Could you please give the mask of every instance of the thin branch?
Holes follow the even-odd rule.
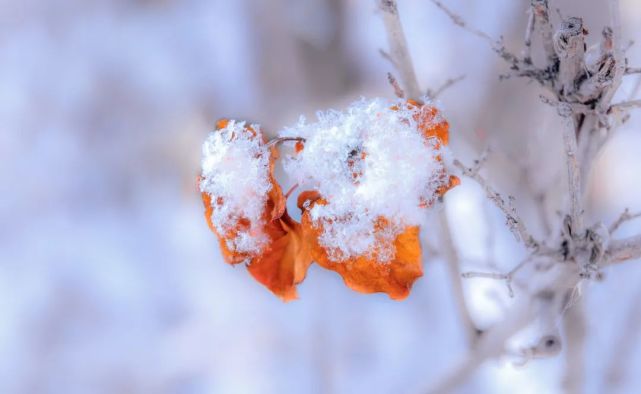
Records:
[[[478,168],[470,168],[465,166],[458,160],[454,160],[453,165],[461,170],[463,174],[475,180],[484,190],[488,198],[493,201],[496,206],[505,214],[507,226],[514,235],[517,241],[523,241],[527,248],[536,250],[540,245],[528,231],[523,221],[518,215],[512,203],[513,197],[508,197],[507,201],[480,176],[478,172]]]
[[[585,374],[585,345],[587,329],[587,320],[584,302],[583,298],[573,301],[571,306],[569,306],[563,316],[563,323],[565,343],[565,371],[563,379],[564,392],[571,394],[576,393],[582,393],[584,388]]]
[[[467,76],[463,75],[462,75],[455,78],[450,78],[445,81],[439,88],[434,91],[430,89],[427,90],[426,94],[429,99],[434,100],[440,96],[443,92],[457,83],[461,81]]]
[[[379,49],[379,53],[383,59],[387,60],[394,68],[398,68],[397,67],[396,63],[389,53],[382,49]]]
[[[494,48],[498,43],[491,36],[484,32],[468,25],[464,19],[460,16],[452,11],[443,4],[438,0],[430,0],[440,9],[451,19],[454,24],[481,38],[485,40]]]
[[[558,79],[560,86],[559,86],[563,96],[567,97],[575,91],[576,87],[575,82],[580,74],[585,68],[584,60],[585,50],[585,39],[583,26],[583,22],[581,18],[572,17],[563,21],[561,26],[554,36],[554,49],[560,61]]]
[[[538,311],[530,301],[523,299],[517,301],[513,307],[506,314],[506,318],[501,322],[483,334],[474,351],[468,355],[451,371],[439,382],[430,388],[427,392],[436,394],[456,392],[454,390],[469,378],[486,359],[500,356],[504,352],[506,341],[534,320]]]
[[[641,217],[641,212],[639,213],[631,214],[628,208],[626,208],[622,214],[618,217],[616,221],[611,224],[609,228],[609,233],[612,234],[617,231],[618,228],[623,224],[628,221],[630,221],[635,219]]]
[[[469,25],[463,18],[448,8],[439,0],[430,0],[449,17],[454,24],[486,41],[490,45],[492,49],[511,65],[514,69],[518,69],[517,64],[519,63],[519,59],[513,54],[508,51],[500,40],[496,40],[486,33]]]
[[[531,0],[531,5],[533,13],[535,16],[535,24],[542,39],[543,47],[547,57],[547,63],[551,65],[555,64],[558,60],[555,50],[554,51],[553,36],[554,30],[549,17],[549,7],[548,0]]]
[[[529,297],[517,297],[515,304],[505,313],[505,319],[488,330],[482,335],[474,351],[466,356],[446,377],[431,388],[428,393],[449,393],[466,381],[473,372],[487,359],[499,356],[505,352],[506,342],[513,336],[535,320],[539,316],[543,313],[548,313],[549,308],[554,307],[554,303],[558,297],[556,293],[575,287],[578,279],[574,267],[567,265],[556,265],[554,273],[540,281]]]
[[[588,105],[579,103],[573,103],[561,102],[556,99],[548,97],[544,95],[540,95],[539,97],[543,103],[558,109],[561,104],[571,109],[572,113],[577,114],[596,114],[595,109]]]
[[[628,260],[638,259],[641,258],[641,235],[638,235],[630,237],[616,240],[610,240],[609,247],[605,255],[604,261],[604,265],[614,264],[624,262]]]
[[[627,75],[634,74],[641,74],[641,67],[635,68],[631,67],[627,67],[625,71],[626,76]]]
[[[381,0],[380,5],[391,51],[391,58],[401,76],[406,93],[409,98],[418,99],[421,95],[410,54],[408,50],[407,43],[399,17],[397,5],[395,0]],[[440,217],[446,246],[445,251],[445,259],[448,265],[448,271],[452,280],[454,295],[470,346],[474,345],[479,333],[472,320],[466,305],[460,275],[458,257],[451,236],[451,231],[443,210]]]
[[[442,249],[452,287],[455,303],[457,307],[459,316],[463,325],[466,338],[469,347],[473,348],[479,338],[480,331],[476,326],[471,317],[465,298],[464,290],[462,284],[460,269],[460,260],[451,235],[451,230],[448,219],[444,208],[439,213],[439,219],[442,230]]]
[[[609,33],[611,35],[610,39],[612,43],[612,49],[614,60],[614,67],[612,81],[601,97],[598,106],[602,112],[606,112],[610,106],[613,98],[621,83],[626,70],[626,62],[624,53],[621,45],[622,39],[622,26],[621,21],[619,0],[609,0],[611,25],[609,30],[604,28],[604,36]],[[603,37],[607,40],[609,37]]]
[[[529,78],[536,81],[542,86],[548,89],[552,89],[551,76],[550,72],[545,69],[539,69],[533,66],[531,61],[525,59],[521,59],[506,49],[501,40],[496,40],[486,33],[470,26],[464,19],[449,9],[440,0],[431,0],[434,4],[446,14],[452,21],[456,25],[486,41],[490,46],[510,67],[510,71],[507,75],[501,76],[501,80],[514,76]]]
[[[289,141],[306,142],[305,138],[301,137],[279,137],[273,139],[268,142],[267,141],[266,147],[270,148],[271,147],[280,143]]]
[[[626,316],[625,322],[622,326],[622,332],[618,336],[615,343],[612,347],[611,358],[605,374],[605,384],[607,385],[608,391],[615,392],[625,380],[626,372],[631,372],[631,366],[635,364],[630,361],[634,353],[636,343],[637,348],[641,330],[641,287],[639,287],[634,297],[632,297]]]
[[[392,75],[393,74],[388,72],[387,75],[389,84],[393,87],[395,95],[399,98],[403,98],[405,97],[405,93],[398,83],[397,79]]]
[[[514,292],[512,286],[512,282],[515,274],[519,271],[528,263],[533,260],[533,256],[529,256],[529,257],[520,262],[519,264],[510,271],[506,273],[498,273],[476,272],[466,272],[460,275],[465,279],[476,278],[485,278],[499,280],[504,280],[509,293],[510,298],[514,298]]]
[[[641,108],[641,100],[629,100],[631,101],[626,101],[610,105],[610,111],[615,110],[625,110],[633,108]]]
[[[528,20],[524,42],[525,47],[524,52],[524,61],[527,63],[532,64],[531,50],[532,40],[532,36],[535,26],[535,10],[531,7],[528,11]]]
[[[568,189],[570,200],[570,216],[572,220],[572,234],[578,234],[583,232],[583,210],[582,201],[581,174],[577,156],[577,149],[576,131],[571,109],[563,103],[559,108],[559,111],[564,117],[566,123],[563,128],[563,140],[565,151],[565,157],[568,180]]]
[[[409,98],[418,99],[421,95],[413,66],[412,60],[409,52],[406,39],[399,16],[397,5],[395,0],[380,0],[380,7],[382,11],[384,24],[386,29],[390,48],[390,57],[392,58],[403,83],[404,89]]]

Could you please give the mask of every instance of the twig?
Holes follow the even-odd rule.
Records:
[[[451,19],[454,24],[481,38],[485,40],[493,47],[499,44],[491,36],[484,32],[468,25],[464,19],[449,9],[438,0],[431,0],[435,5],[445,13]]]
[[[554,30],[549,17],[549,7],[548,0],[531,0],[531,5],[533,13],[535,16],[535,24],[542,39],[543,47],[547,57],[547,63],[550,65],[555,65],[558,59],[554,49],[553,38],[553,34]]]
[[[620,386],[625,379],[626,370],[629,370],[631,365],[631,357],[634,353],[635,343],[638,343],[641,331],[641,286],[631,300],[626,319],[615,343],[612,347],[611,357],[609,365],[606,369],[605,378],[605,382],[609,392],[614,392],[616,388]]]
[[[305,138],[301,137],[279,137],[273,139],[268,142],[267,141],[266,147],[270,148],[271,147],[280,143],[289,141],[306,142]]]
[[[641,108],[641,100],[629,100],[631,101],[619,102],[621,103],[612,104],[610,107],[610,111],[615,110],[624,110],[632,108]]]
[[[515,303],[505,315],[505,319],[484,333],[473,352],[465,357],[445,378],[428,390],[429,393],[450,393],[461,384],[487,359],[499,356],[505,351],[506,341],[552,307],[557,298],[557,292],[561,291],[565,292],[569,289],[575,287],[578,279],[574,271],[576,268],[569,265],[555,265],[556,270],[548,277],[542,279],[532,291],[530,297],[518,297]]]
[[[529,301],[524,299],[516,302],[514,306],[506,313],[506,317],[503,321],[484,333],[474,351],[465,357],[453,370],[446,374],[445,378],[426,391],[429,393],[438,394],[455,392],[453,390],[466,381],[471,374],[487,359],[500,356],[504,352],[505,342],[535,319],[537,311]]]
[[[439,220],[442,228],[443,246],[443,253],[452,287],[455,303],[457,307],[459,316],[463,325],[468,345],[471,349],[474,347],[479,337],[480,331],[476,326],[472,319],[466,302],[461,278],[459,257],[451,235],[451,230],[448,219],[446,215],[445,209],[441,209],[439,213]]]
[[[467,76],[463,75],[462,75],[455,78],[450,78],[445,81],[439,88],[434,91],[430,89],[427,90],[426,94],[429,99],[434,100],[441,94],[446,90],[457,83],[461,81]]]
[[[641,235],[637,235],[631,237],[610,241],[608,250],[606,252],[604,259],[603,265],[607,265],[619,263],[635,259],[641,258]]]
[[[398,13],[397,5],[395,0],[380,0],[380,8],[383,14],[383,19],[387,33],[390,50],[390,55],[400,75],[406,93],[409,98],[418,99],[421,95],[413,66],[412,60],[407,46],[407,42],[405,37]]]
[[[535,26],[535,11],[532,6],[528,11],[528,21],[526,29],[525,37],[524,42],[525,47],[524,52],[524,62],[529,63],[527,64],[532,64],[531,50],[532,40],[532,36]]]
[[[486,278],[498,280],[504,280],[506,284],[510,298],[514,298],[514,292],[512,287],[512,283],[514,275],[533,259],[533,256],[529,256],[529,257],[520,262],[519,264],[510,271],[506,273],[498,273],[476,272],[466,272],[460,275],[465,279],[476,278]]]
[[[567,300],[573,304],[567,308],[563,316],[563,323],[565,343],[565,371],[563,380],[564,392],[569,393],[582,393],[584,388],[585,374],[585,344],[587,328],[585,309],[583,298],[572,301],[570,295]]]
[[[404,98],[405,94],[403,90],[398,83],[397,79],[391,74],[393,73],[388,72],[387,75],[389,84],[393,87],[395,94],[398,98]]]
[[[461,170],[463,174],[475,180],[484,190],[488,198],[493,201],[498,208],[505,214],[507,226],[514,235],[517,241],[523,241],[527,248],[536,250],[540,245],[528,231],[524,223],[517,213],[512,203],[513,197],[508,197],[507,201],[487,183],[485,179],[480,176],[478,172],[478,168],[470,168],[465,166],[458,160],[454,160],[453,165]]]
[[[563,22],[560,29],[554,34],[554,49],[560,61],[558,78],[560,85],[560,90],[563,96],[567,97],[575,91],[577,78],[585,68],[584,60],[585,48],[585,39],[582,19],[571,17]]]
[[[572,113],[577,114],[596,114],[595,109],[588,105],[579,103],[573,103],[561,102],[553,98],[550,98],[544,95],[540,95],[539,97],[543,103],[549,105],[558,109],[561,104],[571,109]]]
[[[501,40],[496,40],[486,33],[470,26],[466,23],[464,19],[449,9],[439,0],[431,0],[434,4],[446,14],[452,21],[456,25],[488,42],[493,51],[497,53],[510,67],[510,72],[506,75],[501,77],[502,80],[511,76],[526,77],[536,81],[542,86],[548,89],[552,89],[551,76],[549,70],[543,69],[539,69],[533,66],[531,61],[525,59],[521,59],[506,49]],[[536,2],[540,0],[532,0]]]
[[[394,63],[401,76],[406,93],[409,98],[418,99],[421,95],[416,78],[411,58],[408,50],[407,44],[398,13],[397,5],[395,0],[381,0],[380,4],[387,33],[391,52]],[[445,243],[445,256],[453,287],[454,295],[470,346],[474,345],[479,333],[472,320],[466,304],[460,277],[459,263],[448,222],[443,209],[441,215],[441,221]]]
[[[609,233],[612,234],[617,231],[618,228],[623,224],[628,221],[641,217],[641,211],[640,213],[630,214],[630,212],[628,208],[626,208],[623,213],[619,216],[617,220],[610,225],[609,229]]]
[[[565,149],[565,157],[568,180],[568,188],[570,200],[570,216],[572,220],[572,234],[580,234],[583,230],[583,214],[582,201],[581,174],[577,157],[577,149],[576,130],[573,119],[570,115],[572,114],[572,110],[563,103],[558,109],[562,116],[565,116],[565,125],[563,128],[563,141]]]
[[[621,33],[622,27],[620,17],[620,11],[619,0],[609,0],[610,7],[611,33],[612,48],[614,60],[614,67],[612,81],[604,92],[599,101],[598,106],[602,112],[606,112],[611,105],[612,100],[622,81],[622,79],[625,73],[626,63],[621,43]],[[607,29],[603,31],[606,33]]]
[[[382,49],[379,49],[379,53],[383,59],[387,60],[394,68],[397,68],[396,63],[389,53]]]
[[[513,54],[508,51],[500,40],[496,40],[486,33],[467,24],[467,22],[460,16],[448,8],[439,0],[430,0],[451,19],[454,24],[471,33],[481,38],[487,42],[495,52],[511,65],[513,69],[518,70],[519,59]]]
[[[635,68],[631,67],[627,67],[625,71],[626,76],[627,75],[634,74],[640,74],[641,72],[641,67]]]

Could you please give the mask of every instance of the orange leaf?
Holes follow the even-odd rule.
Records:
[[[200,193],[205,207],[205,216],[210,229],[217,235],[224,260],[230,264],[246,263],[249,272],[254,278],[283,300],[288,301],[296,298],[296,285],[304,279],[308,268],[311,263],[311,257],[307,247],[302,241],[301,229],[299,224],[293,221],[288,215],[285,208],[286,200],[279,185],[276,181],[273,174],[277,152],[273,146],[269,152],[269,179],[271,186],[261,215],[262,228],[262,235],[266,236],[267,242],[261,251],[241,252],[230,249],[228,241],[235,238],[241,230],[251,228],[251,223],[249,219],[241,218],[237,221],[237,226],[223,234],[218,231],[211,219],[215,204],[221,205],[225,203],[222,198],[209,195],[205,192]],[[217,129],[227,127],[228,120],[222,120],[217,123]],[[255,136],[257,132],[250,126],[244,126]]]
[[[418,122],[418,128],[426,139],[436,138],[438,142],[435,148],[439,148],[440,144],[448,145],[449,141],[449,123],[442,117],[441,117],[437,108],[427,104],[421,104],[418,100],[408,99],[405,104],[407,109],[416,110],[413,116],[414,120]],[[460,179],[454,175],[449,176],[444,170],[439,176],[443,180],[448,176],[448,183],[438,188],[436,192],[436,197],[441,197],[452,188],[460,184]],[[422,201],[420,206],[425,207],[431,206],[433,202],[427,201]],[[396,105],[391,108],[396,111],[400,109],[400,105]],[[437,155],[437,160],[442,161],[441,155]]]
[[[379,261],[376,252],[339,261],[334,261],[329,258],[327,249],[318,243],[319,237],[323,230],[322,225],[318,226],[313,223],[309,211],[315,204],[325,204],[324,200],[320,198],[317,192],[309,191],[301,193],[299,197],[299,207],[303,210],[302,219],[302,226],[305,239],[310,245],[312,259],[325,268],[337,272],[343,279],[345,284],[353,290],[363,293],[385,292],[392,299],[401,300],[407,297],[414,281],[423,275],[421,260],[421,251],[418,226],[409,226],[400,234],[396,237],[393,243],[395,254],[392,260],[384,263]],[[389,222],[384,218],[379,218],[375,231],[382,233],[388,230]]]
[[[276,295],[285,301],[296,299],[297,295],[295,286],[304,280],[308,269],[312,261],[308,245],[302,240],[302,230],[299,224],[292,220],[286,212],[281,218],[271,223],[272,231],[277,234],[282,231],[283,235],[273,238],[269,251],[252,261],[247,268],[254,278],[268,288]]]

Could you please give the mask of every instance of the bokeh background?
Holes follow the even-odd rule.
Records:
[[[388,44],[374,0],[53,0],[0,0],[0,365],[0,393],[421,393],[467,353],[444,262],[425,250],[425,274],[407,300],[395,303],[383,295],[362,295],[347,289],[335,273],[312,266],[307,281],[299,287],[300,300],[285,305],[249,277],[243,268],[223,264],[215,239],[206,226],[196,184],[202,142],[220,116],[254,120],[273,133],[320,109],[338,108],[362,96],[393,96],[385,75],[393,68],[378,52]],[[555,111],[538,101],[539,89],[526,81],[497,79],[506,68],[481,39],[457,28],[427,0],[399,0],[400,11],[422,88],[436,88],[449,78],[467,76],[438,99],[450,123],[453,154],[470,163],[488,144],[494,149],[485,173],[499,190],[517,196],[517,207],[537,235],[543,236],[545,227],[534,201],[545,195],[545,220],[557,221],[564,187],[559,129]],[[605,282],[583,285],[589,322],[586,355],[588,392],[634,392],[641,384],[641,321],[641,263],[633,262],[607,270]],[[446,208],[465,269],[510,269],[524,252],[503,225],[501,214],[484,200],[481,189],[468,180],[447,195]],[[641,211],[641,116],[640,112],[619,129],[602,154],[591,179],[590,217],[609,222],[626,207]],[[459,390],[477,393],[560,393],[565,360],[562,355],[516,367],[512,356],[486,362]],[[528,0],[444,0],[473,25],[505,41],[510,50],[521,51]],[[487,327],[500,319],[510,301],[503,284],[477,279],[464,282],[470,309],[479,326]],[[583,16],[594,44],[608,15],[607,0],[555,0],[561,14]],[[636,0],[621,0],[625,40],[641,40],[641,4]],[[627,77],[618,99],[633,95],[637,77]],[[627,51],[632,65],[641,66],[641,48],[636,44]],[[438,247],[439,235],[427,228],[424,241]],[[622,235],[641,231],[633,222],[620,230]]]

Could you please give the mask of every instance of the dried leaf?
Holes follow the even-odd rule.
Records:
[[[251,275],[259,282],[264,285],[283,300],[288,301],[296,298],[296,285],[304,279],[308,268],[311,263],[311,256],[302,240],[300,225],[292,220],[288,215],[285,208],[286,200],[280,186],[276,181],[273,174],[277,151],[272,147],[269,152],[269,180],[271,184],[263,210],[261,221],[261,235],[267,238],[266,245],[260,251],[242,252],[231,250],[228,245],[228,240],[236,238],[238,232],[251,228],[251,222],[245,218],[240,218],[237,222],[237,226],[222,235],[212,221],[213,205],[226,203],[221,197],[215,200],[206,192],[200,193],[205,207],[205,216],[210,229],[217,235],[223,257],[227,263],[232,264],[245,263]],[[229,121],[223,120],[217,123],[218,129],[226,127]],[[257,131],[248,128],[255,136]]]
[[[311,256],[316,263],[325,268],[336,272],[341,275],[346,285],[357,292],[366,293],[384,292],[392,299],[401,300],[407,297],[414,281],[423,275],[421,260],[421,251],[418,226],[409,226],[400,234],[396,238],[393,243],[395,254],[391,260],[383,263],[379,261],[376,251],[363,255],[339,261],[334,261],[329,258],[327,251],[319,242],[319,237],[323,230],[322,225],[315,225],[312,221],[309,211],[316,204],[322,204],[326,202],[319,197],[318,193],[313,191],[306,191],[299,196],[299,207],[303,210],[302,219],[302,226],[305,239],[311,246]],[[375,230],[384,233],[389,223],[385,218],[380,218]]]

